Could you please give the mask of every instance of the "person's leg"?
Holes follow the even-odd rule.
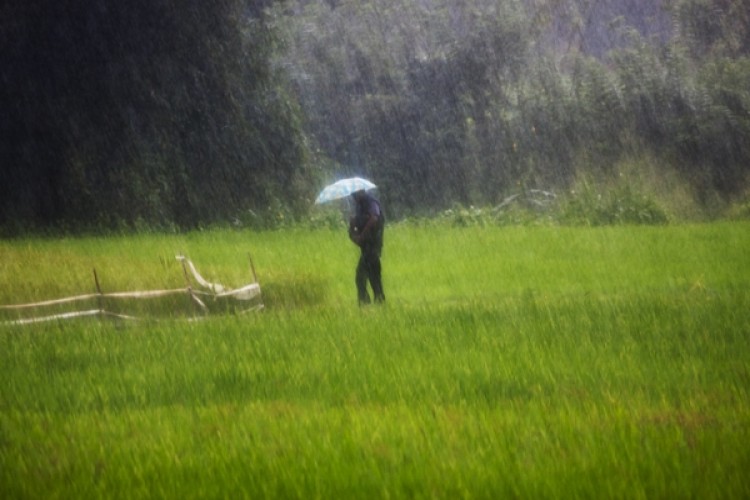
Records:
[[[365,257],[366,261],[367,276],[373,291],[374,298],[376,302],[383,302],[385,299],[382,283],[381,266],[379,252],[375,250],[366,253]]]
[[[358,293],[358,299],[360,304],[370,304],[370,297],[367,288],[367,280],[368,276],[367,263],[364,252],[363,252],[360,257],[356,270],[355,281]]]

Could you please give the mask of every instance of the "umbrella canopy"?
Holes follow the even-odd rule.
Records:
[[[365,179],[357,177],[351,177],[353,178],[342,179],[324,188],[319,194],[315,201],[316,204],[320,204],[346,197],[357,191],[363,190],[367,190],[376,188],[376,185]]]

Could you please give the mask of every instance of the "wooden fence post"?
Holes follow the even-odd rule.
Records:
[[[258,283],[256,272],[251,254],[248,251],[248,256],[250,264],[251,270],[253,277],[255,283]]]
[[[104,317],[103,296],[101,288],[96,269],[93,267],[93,272],[95,283],[97,295],[98,314],[101,320]]]

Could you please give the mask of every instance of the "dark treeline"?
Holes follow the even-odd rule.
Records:
[[[261,16],[264,0],[170,1],[114,2],[103,0],[29,1],[5,2],[0,10],[1,132],[0,222],[6,233],[38,228],[60,228],[73,231],[139,227],[193,227],[261,210],[282,193],[291,194],[304,157],[296,110],[283,99],[269,63],[274,38]]]
[[[468,3],[445,0],[253,0],[114,2],[101,0],[7,2],[0,9],[0,159],[0,226],[3,234],[48,229],[79,231],[148,227],[186,229],[216,223],[266,224],[282,210],[292,216],[307,211],[321,183],[338,175],[363,174],[375,179],[393,216],[441,209],[455,203],[493,204],[524,187],[564,191],[581,173],[610,176],[622,160],[649,156],[690,183],[698,200],[716,195],[727,199],[746,192],[750,155],[750,0],[474,0]]]

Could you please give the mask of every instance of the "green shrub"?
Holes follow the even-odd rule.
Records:
[[[565,224],[598,226],[627,224],[640,225],[659,225],[668,223],[667,213],[650,197],[635,189],[629,184],[621,184],[603,194],[595,189],[588,183],[584,182],[581,189],[571,191],[570,197],[563,203],[560,212],[560,221]]]
[[[746,195],[745,197],[730,204],[726,211],[726,215],[728,219],[735,220],[750,220],[750,196]]]
[[[455,204],[452,208],[446,210],[439,215],[438,218],[448,222],[452,225],[457,227],[484,226],[488,224],[491,218],[487,211],[472,205],[465,207],[459,204]]]

